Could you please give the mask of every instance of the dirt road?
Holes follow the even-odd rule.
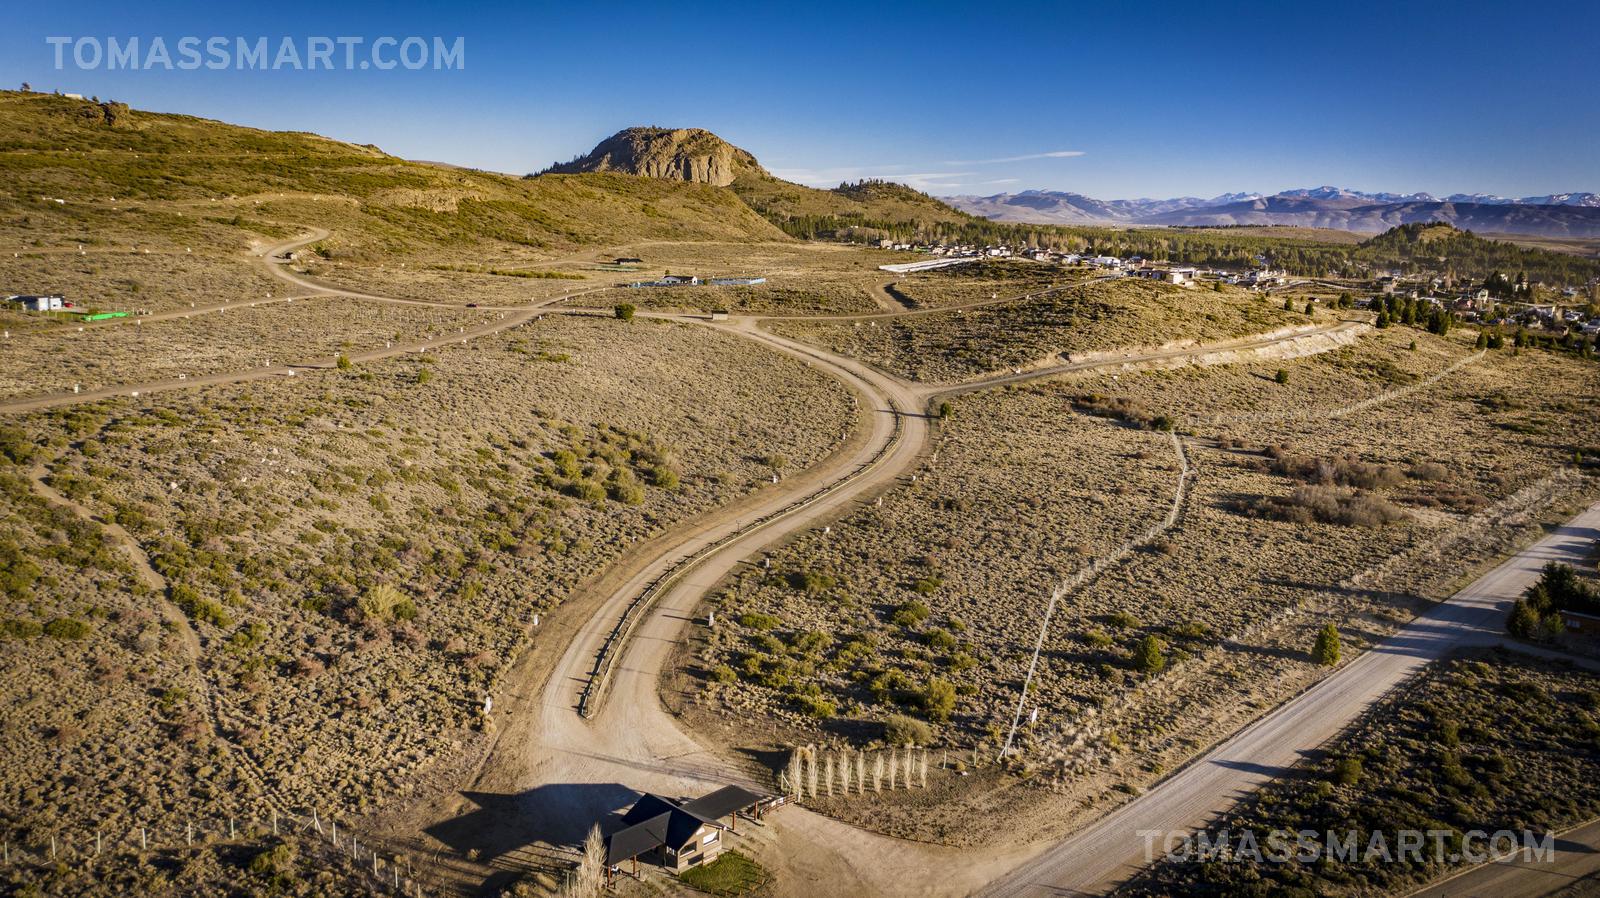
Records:
[[[1549,561],[1579,562],[1600,534],[1600,504],[1596,504],[1426,613],[1291,702],[1274,711],[1093,826],[1043,852],[984,893],[993,896],[1099,894],[1129,876],[1145,862],[1142,832],[1190,831],[1240,797],[1288,770],[1306,752],[1334,737],[1386,693],[1432,661],[1462,647],[1501,643],[1507,610]]]
[[[1409,898],[1564,898],[1600,895],[1600,821],[1595,821],[1560,834],[1555,841],[1555,858],[1553,862],[1534,861],[1522,858],[1479,866],[1459,875],[1412,893]]]

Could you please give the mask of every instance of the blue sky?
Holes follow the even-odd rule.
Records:
[[[1368,2],[979,4],[805,3],[762,9],[749,4],[243,4],[9,3],[0,37],[0,84],[110,96],[141,108],[189,113],[263,128],[309,130],[407,156],[519,173],[574,156],[621,127],[638,124],[707,127],[746,149],[779,175],[822,186],[867,175],[897,179],[939,194],[1062,188],[1104,198],[1216,194],[1332,184],[1372,191],[1484,192],[1518,196],[1600,188],[1600,117],[1590,43],[1600,28],[1600,3]],[[79,69],[69,47],[60,71],[47,36],[181,39],[213,36],[303,40],[314,35],[363,37],[362,60],[379,36],[462,37],[465,51],[462,70],[190,71]]]

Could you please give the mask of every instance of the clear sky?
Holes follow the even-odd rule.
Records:
[[[821,186],[868,175],[901,180],[938,194],[1007,192],[1027,188],[1071,190],[1103,198],[1220,194],[1329,184],[1370,191],[1486,192],[1513,196],[1600,190],[1600,95],[1593,41],[1600,28],[1600,2],[1300,2],[913,3],[661,4],[293,3],[7,3],[0,32],[0,85],[80,93],[264,128],[305,130],[380,147],[394,154],[522,174],[580,153],[619,128],[640,124],[707,127],[750,151],[778,175]],[[305,41],[315,36],[364,38],[354,58],[366,62],[378,37],[463,38],[460,70],[344,68],[341,48],[333,71],[79,68],[68,44],[60,71],[49,37],[162,38],[170,47],[185,36]]]

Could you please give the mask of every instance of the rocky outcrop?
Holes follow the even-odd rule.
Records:
[[[601,142],[588,154],[568,162],[552,166],[539,174],[554,173],[617,172],[648,177],[728,186],[742,173],[763,171],[753,155],[702,129],[671,129],[652,127],[637,127],[623,130]]]

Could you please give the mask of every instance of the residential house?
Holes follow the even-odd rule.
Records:
[[[13,295],[8,297],[8,301],[21,305],[24,310],[40,312],[62,310],[66,305],[63,295]]]
[[[727,786],[700,798],[682,802],[647,793],[622,816],[623,828],[605,837],[607,877],[624,862],[632,860],[636,874],[639,857],[645,857],[676,873],[710,862],[723,853],[725,833],[735,832],[739,813],[760,812],[770,801],[765,797],[736,786]]]

